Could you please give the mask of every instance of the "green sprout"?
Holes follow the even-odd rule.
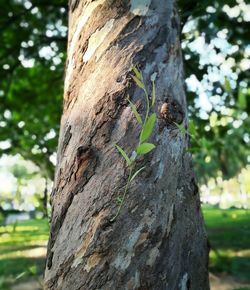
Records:
[[[137,86],[142,89],[144,93],[143,95],[146,102],[146,112],[144,120],[138,112],[136,107],[133,103],[128,96],[128,101],[132,111],[137,121],[140,125],[141,129],[137,146],[132,151],[130,158],[123,148],[116,144],[115,145],[116,148],[125,161],[129,171],[129,173],[125,188],[122,196],[117,198],[118,209],[114,217],[109,221],[113,222],[118,216],[124,204],[127,193],[130,185],[133,180],[137,177],[139,173],[145,169],[145,166],[141,167],[137,171],[135,167],[137,159],[141,156],[145,155],[152,151],[156,147],[154,144],[146,142],[151,137],[156,121],[156,113],[152,112],[155,104],[156,96],[155,81],[156,73],[151,77],[152,85],[152,96],[150,100],[150,98],[143,79],[142,73],[133,65],[132,70],[134,73],[132,77]]]

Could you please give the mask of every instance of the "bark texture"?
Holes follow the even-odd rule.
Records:
[[[53,211],[45,277],[45,289],[56,290],[94,290],[128,289],[153,290],[205,290],[209,289],[207,264],[208,254],[207,240],[200,208],[199,195],[192,168],[191,155],[187,152],[188,136],[180,132],[173,122],[187,126],[187,117],[184,87],[182,58],[179,35],[179,21],[175,0],[87,0],[77,1],[71,0],[70,5],[68,51],[65,81],[64,110],[62,118],[58,154],[58,162],[52,199]],[[123,191],[128,173],[124,162],[113,145],[117,143],[129,152],[136,146],[140,129],[126,100],[128,94],[136,104],[140,113],[145,113],[145,105],[141,102],[142,92],[131,80],[129,70],[132,64],[138,63],[146,83],[150,86],[150,78],[153,73],[157,72],[156,85],[157,97],[156,102],[157,124],[151,141],[157,145],[156,149],[137,163],[138,167],[146,166],[145,170],[133,181],[121,212],[115,222],[110,222],[117,209],[116,199]]]

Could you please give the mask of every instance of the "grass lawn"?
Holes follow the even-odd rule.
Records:
[[[250,282],[250,210],[246,211],[247,210],[232,209],[224,210],[205,207],[203,210],[211,247],[210,256],[210,271],[213,273],[223,272],[231,275],[237,278]],[[248,290],[250,288],[244,288]]]
[[[245,281],[250,282],[250,211],[240,210],[235,209],[225,210],[204,207],[203,211],[211,245],[210,258],[210,271],[215,274],[224,273]],[[20,281],[24,281],[32,277],[36,278],[43,273],[45,260],[46,246],[48,234],[48,223],[44,220],[29,220],[31,221],[20,222],[14,226],[14,225],[0,227],[0,290],[8,290],[9,285]],[[250,290],[249,288],[240,288],[237,290]]]
[[[9,289],[8,285],[30,278],[32,276],[37,279],[43,273],[49,225],[47,221],[43,220],[28,220],[30,221],[20,222],[14,225],[2,226],[0,228],[0,289],[2,290]]]

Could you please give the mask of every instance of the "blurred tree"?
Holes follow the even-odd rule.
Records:
[[[2,153],[13,154],[19,153],[25,158],[32,161],[39,166],[43,175],[52,179],[54,166],[51,161],[56,148],[61,108],[64,54],[66,47],[66,13],[67,6],[66,1],[58,0],[51,1],[37,0],[28,1],[20,0],[12,0],[8,1],[0,1],[1,8],[0,13],[0,35],[1,39],[0,58],[0,125],[1,129],[0,140],[6,141],[1,146]]]
[[[6,157],[2,159],[2,163],[0,166],[0,177],[1,181],[0,196],[0,212],[2,207],[3,212],[7,213],[11,210],[36,210],[42,213],[45,218],[48,214],[48,197],[47,193],[51,186],[51,182],[46,182],[43,176],[41,176],[40,168],[29,161],[24,160],[20,155],[13,157]],[[3,159],[8,160],[7,164]]]
[[[25,201],[22,199],[21,188],[21,187],[27,183],[27,179],[28,180],[34,175],[29,173],[28,173],[27,169],[25,166],[17,164],[16,164],[11,168],[11,172],[16,179],[16,185],[15,198],[12,199],[15,200],[13,199],[17,200],[20,204]]]
[[[199,142],[192,142],[197,172],[201,180],[217,174],[219,169],[226,178],[234,175],[246,164],[250,152],[249,143],[250,126],[249,115],[250,106],[249,95],[249,42],[250,38],[249,29],[249,1],[235,0],[214,1],[210,0],[194,1],[179,0],[179,6],[181,11],[183,32],[182,37],[188,88],[189,110]],[[6,1],[0,0],[1,9],[0,14],[0,34],[2,43],[0,50],[0,142],[1,152],[12,154],[19,153],[39,166],[45,176],[52,178],[54,167],[52,163],[57,142],[61,109],[63,75],[66,44],[67,0],[14,0]],[[225,89],[225,77],[227,85]]]
[[[249,46],[250,40],[249,28],[250,16],[250,1],[237,0],[211,1],[212,0],[192,1],[179,0],[182,18],[183,32],[182,36],[188,92],[189,110],[193,128],[196,132],[196,136],[192,140],[192,149],[194,156],[196,171],[201,181],[206,181],[207,177],[216,176],[219,170],[225,178],[232,177],[249,162],[250,148],[250,120],[249,116],[250,108],[250,93],[249,84],[250,62],[249,58],[250,54]]]

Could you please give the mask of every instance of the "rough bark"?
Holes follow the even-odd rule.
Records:
[[[187,128],[187,118],[182,59],[179,35],[179,21],[175,0],[83,0],[70,2],[68,50],[65,81],[64,110],[62,118],[58,152],[58,161],[52,198],[52,218],[45,279],[45,289],[89,290],[96,289],[108,290],[112,289],[199,290],[209,289],[207,264],[208,260],[208,245],[200,205],[199,195],[192,167],[191,157],[187,150],[189,141],[187,135],[180,132],[173,122],[181,123]],[[139,161],[138,167],[143,165],[147,168],[134,180],[128,192],[124,207],[115,222],[110,222],[117,209],[116,199],[124,188],[128,172],[125,163],[114,147],[116,142],[129,152],[137,145],[139,127],[126,100],[128,93],[137,106],[141,114],[145,113],[145,107],[141,100],[141,90],[135,86],[130,77],[130,68],[132,64],[139,64],[146,82],[149,86],[152,73],[157,73],[156,83],[157,97],[156,103],[157,124],[151,141],[157,145],[154,151]]]

